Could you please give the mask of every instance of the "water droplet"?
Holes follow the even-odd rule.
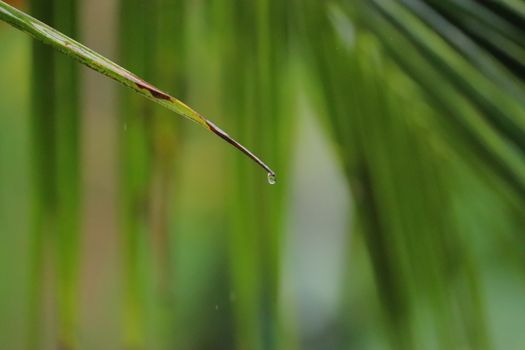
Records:
[[[217,305],[215,305],[215,310],[218,310],[219,308],[219,306]]]
[[[268,183],[272,185],[276,183],[276,175],[272,173],[268,173]]]
[[[127,131],[128,127],[126,122],[124,125],[124,131]]]

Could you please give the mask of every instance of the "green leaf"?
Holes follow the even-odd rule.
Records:
[[[212,132],[245,154],[265,170],[271,177],[275,177],[275,173],[266,164],[250,151],[209,120],[179,100],[140,78],[108,59],[40,21],[0,0],[0,19],[29,34],[38,40],[73,58],[88,67],[130,88],[141,95],[197,123],[206,129]]]

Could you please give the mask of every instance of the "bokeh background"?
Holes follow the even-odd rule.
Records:
[[[263,158],[278,173],[278,184],[268,185],[264,172],[240,153],[206,131],[42,45],[0,22],[0,342],[2,349],[249,349],[403,349],[525,349],[525,324],[525,7],[522,1],[421,0],[28,0],[8,2],[71,36],[191,105]]]

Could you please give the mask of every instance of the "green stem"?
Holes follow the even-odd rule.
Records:
[[[33,51],[32,117],[34,170],[35,175],[35,200],[32,281],[31,307],[33,334],[31,348],[40,348],[42,329],[42,292],[56,283],[57,303],[57,341],[63,349],[75,349],[76,289],[78,261],[79,201],[78,92],[78,81],[77,66],[70,60],[38,42],[34,42]],[[38,1],[31,2],[32,11],[68,33],[74,33],[76,25],[75,10],[75,1],[54,0],[52,6],[45,5]],[[51,263],[57,279],[47,283],[43,277],[45,270],[51,268],[43,263]]]
[[[56,149],[56,180],[57,212],[56,263],[59,300],[58,304],[59,340],[62,349],[76,349],[75,337],[77,313],[76,308],[79,259],[80,203],[79,119],[79,94],[78,65],[67,57],[56,53],[54,58],[55,86],[55,109],[56,131],[55,145]],[[76,15],[77,5],[77,0],[53,0],[53,24],[57,29],[74,36],[77,30],[77,19]]]
[[[120,159],[122,159],[121,186],[122,230],[124,277],[124,349],[146,349],[150,337],[148,311],[147,304],[148,286],[145,282],[149,277],[149,271],[140,268],[150,261],[145,239],[150,233],[148,208],[150,203],[149,186],[151,174],[151,158],[148,142],[151,123],[151,105],[128,91],[122,91],[120,109],[123,128],[120,134]],[[120,35],[119,40],[121,60],[134,71],[148,78],[146,57],[150,54],[146,46],[148,38],[145,34],[147,13],[141,1],[133,0],[122,0],[120,6]]]
[[[31,250],[30,292],[28,349],[41,349],[43,335],[50,329],[44,326],[43,317],[44,296],[51,287],[51,281],[45,278],[45,273],[49,268],[49,260],[50,251],[48,243],[54,231],[57,205],[55,185],[55,140],[55,104],[53,50],[35,41],[32,46],[32,61],[31,92],[32,100],[30,125],[31,129],[33,186],[32,190],[33,200]],[[48,21],[52,21],[52,7],[43,6],[41,1],[30,1],[32,11]]]

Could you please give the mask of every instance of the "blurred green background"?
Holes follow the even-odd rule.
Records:
[[[28,0],[8,2],[76,39],[196,108],[257,154],[277,172],[278,184],[270,186],[260,169],[240,153],[207,132],[42,45],[3,23],[0,27],[0,338],[1,349],[248,349],[408,349],[525,349],[525,6],[521,0],[485,2],[466,0]]]

